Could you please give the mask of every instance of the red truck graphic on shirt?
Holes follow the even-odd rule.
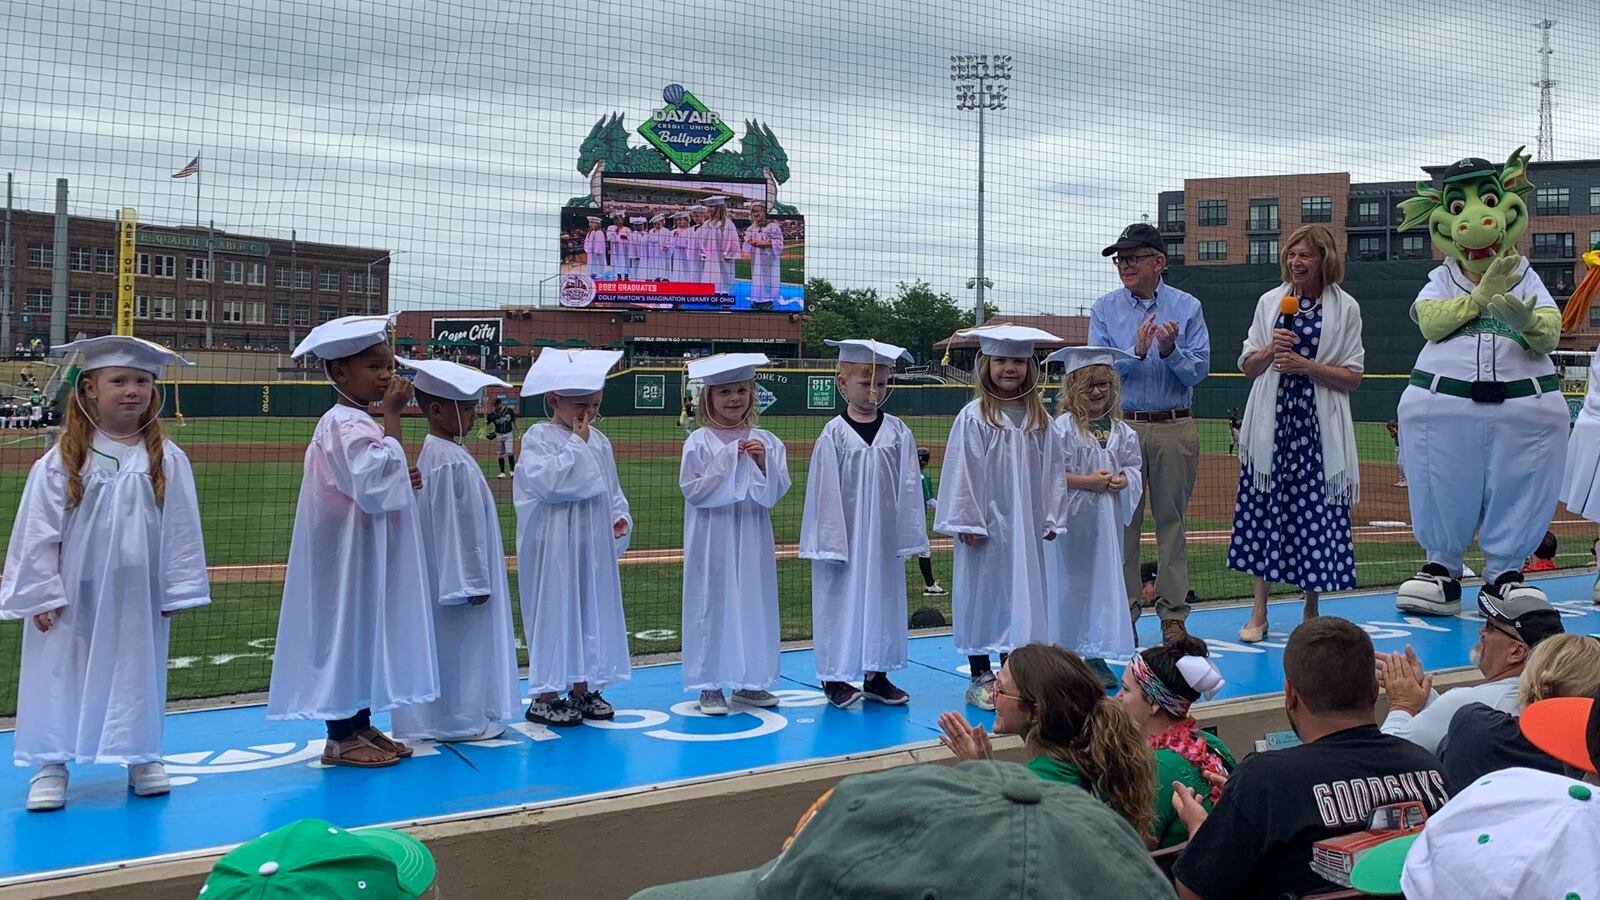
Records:
[[[1311,867],[1316,874],[1332,883],[1351,888],[1350,874],[1361,856],[1374,847],[1393,839],[1420,831],[1427,817],[1426,808],[1421,801],[1411,800],[1378,807],[1372,810],[1366,830],[1325,839],[1314,844]]]

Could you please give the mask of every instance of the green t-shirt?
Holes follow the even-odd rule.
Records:
[[[1203,804],[1209,812],[1212,805],[1209,800],[1210,785],[1204,778],[1199,768],[1171,749],[1160,749],[1155,752],[1156,768],[1156,791],[1154,833],[1158,841],[1158,849],[1174,846],[1188,840],[1189,835],[1173,806],[1173,781],[1179,782],[1195,790],[1203,800]],[[1201,731],[1211,749],[1216,751],[1230,769],[1234,766],[1235,760],[1228,748],[1220,739],[1208,732]]]
[[[921,474],[921,480],[924,502],[934,499],[932,482],[930,477],[924,469]]]
[[[1085,787],[1083,778],[1079,769],[1075,766],[1050,756],[1042,754],[1028,763],[1027,768],[1044,780]]]

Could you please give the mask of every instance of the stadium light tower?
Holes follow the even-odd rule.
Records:
[[[951,79],[955,86],[956,108],[962,111],[976,110],[978,114],[977,238],[976,276],[968,280],[968,286],[975,289],[975,325],[982,325],[986,315],[985,290],[991,283],[984,275],[984,210],[985,188],[984,175],[985,149],[984,110],[1000,110],[1006,108],[1008,84],[1012,74],[1012,57],[1008,55],[960,54],[950,56]]]

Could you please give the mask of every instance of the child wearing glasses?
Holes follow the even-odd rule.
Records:
[[[1118,348],[1072,347],[1055,352],[1048,360],[1064,362],[1063,412],[1052,424],[1046,462],[1050,486],[1046,526],[1054,538],[1047,553],[1048,590],[1047,631],[1050,642],[1082,656],[1109,689],[1117,683],[1104,661],[1105,657],[1126,658],[1136,649],[1123,576],[1123,530],[1132,518],[1143,485],[1139,441],[1132,428],[1122,421],[1119,379],[1113,363],[1132,356]]]

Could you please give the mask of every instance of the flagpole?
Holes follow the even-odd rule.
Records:
[[[199,228],[201,221],[201,182],[202,176],[201,167],[197,165],[195,174],[196,180],[196,227]],[[197,152],[196,162],[199,162],[200,156]]]

